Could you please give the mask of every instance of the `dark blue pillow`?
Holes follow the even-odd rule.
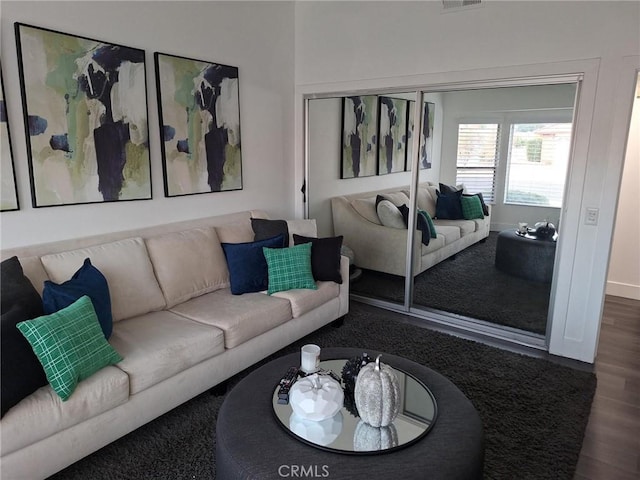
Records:
[[[110,296],[107,280],[101,272],[91,264],[90,258],[86,258],[81,268],[73,275],[71,279],[61,284],[57,284],[51,281],[44,281],[43,300],[44,313],[48,315],[56,312],[72,304],[85,294],[91,299],[101,327],[106,339],[110,338],[113,325]]]
[[[445,219],[456,220],[464,218],[462,210],[461,202],[462,190],[447,194],[436,191],[437,195],[436,210],[436,218],[441,219]]]
[[[268,270],[267,263],[262,248],[283,248],[285,245],[285,236],[281,234],[274,237],[258,241],[243,243],[222,243],[223,250],[225,255],[230,276],[230,283],[231,293],[236,295],[267,290],[268,286]]]

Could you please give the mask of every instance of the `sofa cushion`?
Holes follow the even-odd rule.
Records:
[[[130,378],[130,390],[132,395],[144,390],[184,370],[224,351],[223,332],[216,328],[189,320],[169,311],[162,311],[150,313],[115,324],[111,342],[124,358],[118,365]]]
[[[56,393],[65,401],[71,396],[79,382],[89,377],[104,367],[118,363],[122,358],[107,341],[101,328],[91,301],[88,296],[83,296],[77,301],[53,314],[18,323],[17,327],[28,340],[44,369],[48,381]]]
[[[263,251],[263,247],[272,248],[282,248],[284,245],[285,237],[281,234],[272,238],[251,242],[236,244],[231,244],[223,243],[222,245],[229,271],[231,292],[235,295],[262,291],[268,289],[268,272],[267,263]]]
[[[50,281],[45,281],[42,301],[45,314],[51,314],[70,305],[86,294],[91,300],[106,340],[111,336],[113,323],[110,296],[107,281],[100,271],[92,265],[88,257],[81,268],[67,281],[60,284]]]
[[[406,229],[407,226],[398,207],[389,200],[382,199],[377,205],[377,214],[383,226],[400,229]]]
[[[290,301],[293,317],[297,318],[306,313],[314,309],[339,296],[339,286],[334,282],[321,282],[317,282],[317,290],[298,289],[294,290],[282,291],[274,294],[273,296],[285,299]]]
[[[113,318],[114,322],[164,308],[166,304],[163,294],[157,281],[143,239],[137,237],[61,253],[47,255],[40,257],[50,279],[57,283],[61,283],[71,277],[76,270],[82,265],[85,258],[90,258],[93,265],[100,270],[107,280],[110,292]]]
[[[129,378],[126,373],[114,366],[108,366],[79,383],[73,395],[65,402],[57,395],[49,385],[40,388],[19,403],[2,418],[1,439],[0,443],[3,456],[57,433],[127,402],[129,395]]]
[[[287,224],[289,233],[289,245],[291,246],[295,244],[294,235],[297,235],[309,237],[317,237],[317,225],[315,219],[294,219],[292,220],[287,220]]]
[[[479,197],[475,195],[463,195],[461,198],[461,205],[464,219],[468,220],[479,219],[484,218],[482,204]]]
[[[437,227],[438,237],[443,237],[445,245],[448,245],[460,239],[461,237],[460,229],[456,226],[448,225],[443,225],[438,222],[436,224]]]
[[[427,245],[422,244],[421,249],[421,255],[425,255],[433,252],[445,246],[445,235],[437,235],[436,238],[432,238],[429,244]]]
[[[251,227],[249,220],[245,221],[247,222],[233,223],[215,227],[218,238],[221,243],[245,243],[253,241],[254,237],[254,233]]]
[[[287,248],[271,248],[263,247],[263,251],[268,267],[268,294],[295,289],[309,289],[316,290],[317,288],[312,272],[311,261],[311,249],[312,245],[308,242]]]
[[[366,199],[355,199],[351,201],[351,205],[356,211],[360,215],[367,220],[373,223],[378,225],[382,225],[376,211],[376,198],[368,198]]]
[[[474,232],[478,229],[478,223],[476,222],[481,222],[483,220],[442,220],[438,219],[433,221],[437,229],[439,232],[440,227],[457,227],[460,231],[460,236],[464,236]]]
[[[437,188],[433,186],[420,186],[417,190],[416,196],[418,208],[425,211],[429,213],[432,218],[436,215]]]
[[[382,197],[382,199],[390,200],[392,203],[398,207],[402,205],[407,205],[410,203],[409,198],[403,191],[399,191],[395,192],[385,192],[378,195],[377,197]],[[378,198],[376,198],[376,203],[378,203]]]
[[[168,308],[196,296],[229,286],[229,273],[223,251],[214,228],[200,228],[165,234],[145,239],[147,249]]]
[[[318,281],[331,281],[342,284],[341,265],[341,251],[343,240],[343,236],[319,238],[305,236],[294,234],[293,236],[295,245],[311,242],[312,246],[311,257],[312,271],[314,279]]]
[[[171,311],[190,319],[204,324],[216,326],[224,331],[224,343],[226,348],[232,348],[277,326],[284,323],[292,318],[292,312],[290,302],[284,299],[266,295],[262,293],[251,293],[240,296],[232,295],[229,289],[222,289],[193,299],[173,307]]]
[[[421,233],[421,243],[425,245],[429,245],[431,238],[431,232],[429,224],[425,215],[418,211],[416,218],[416,227]],[[405,224],[409,225],[408,224],[409,220],[409,208],[405,205],[401,205],[403,206],[398,207],[403,217]]]
[[[2,311],[1,317],[0,342],[1,368],[0,372],[1,386],[1,416],[5,415],[8,410],[30,394],[48,383],[43,368],[30,345],[15,325],[30,318],[25,307],[18,302],[10,308]]]

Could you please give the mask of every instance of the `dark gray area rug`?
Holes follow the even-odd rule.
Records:
[[[548,361],[517,354],[406,323],[406,317],[370,306],[352,302],[350,312],[340,328],[328,326],[287,347],[272,357],[296,351],[304,344],[312,342],[324,347],[341,346],[384,351],[408,358],[440,372],[456,384],[474,404],[483,422],[486,444],[485,479],[572,479],[578,459],[596,385],[595,375]],[[225,397],[205,393],[60,472],[53,479],[215,479],[215,425],[218,411]],[[229,386],[236,383],[252,368],[230,379]]]
[[[414,282],[414,302],[419,305],[544,335],[546,330],[551,285],[524,279],[507,274],[496,269],[494,263],[498,232],[491,232],[485,242],[472,245],[455,256],[438,264],[417,276]],[[404,277],[397,276],[364,269],[362,277],[351,285],[352,293],[376,297],[402,304],[404,296]]]

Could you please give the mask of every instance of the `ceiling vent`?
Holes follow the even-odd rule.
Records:
[[[482,6],[482,0],[442,0],[443,8],[445,12],[454,11],[481,6]]]

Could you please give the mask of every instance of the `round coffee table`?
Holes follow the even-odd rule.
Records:
[[[273,392],[278,382],[289,367],[299,365],[300,355],[295,353],[274,360],[257,369],[242,380],[229,392],[220,410],[217,421],[216,458],[216,473],[219,479],[279,479],[289,477],[344,479],[372,479],[387,480],[391,478],[416,479],[468,479],[483,478],[484,442],[482,424],[477,412],[471,403],[454,384],[433,370],[401,357],[383,353],[384,362],[414,377],[428,387],[437,402],[437,420],[428,434],[407,447],[384,454],[360,456],[337,453],[316,448],[295,438],[283,428],[273,414]],[[322,348],[321,360],[349,358],[362,354],[362,350],[346,348]],[[366,351],[373,357],[382,352]]]
[[[556,239],[539,239],[530,235],[521,235],[512,230],[506,230],[499,233],[497,238],[495,260],[495,265],[497,269],[514,276],[542,283],[551,283],[552,279],[556,248]]]

